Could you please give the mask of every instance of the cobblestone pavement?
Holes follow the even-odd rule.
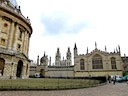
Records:
[[[128,85],[125,83],[116,83],[115,85],[111,84],[109,84],[101,86],[89,88],[79,89],[67,90],[51,91],[0,91],[0,96],[128,96]]]

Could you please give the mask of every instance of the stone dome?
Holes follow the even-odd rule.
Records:
[[[9,0],[13,5],[17,7],[18,5],[17,1],[15,0]]]

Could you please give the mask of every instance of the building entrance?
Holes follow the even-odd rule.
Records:
[[[16,75],[17,77],[21,77],[23,66],[23,62],[20,60],[18,63],[17,67],[17,71]]]
[[[4,59],[0,58],[0,76],[3,76],[4,69],[5,61]]]

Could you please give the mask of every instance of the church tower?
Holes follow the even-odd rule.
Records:
[[[68,48],[66,56],[66,60],[67,58],[66,62],[66,66],[70,66],[72,62],[71,61],[71,54],[69,46]]]
[[[57,51],[55,59],[55,66],[60,66],[61,62],[61,55],[58,47],[57,50]]]
[[[75,58],[78,54],[77,51],[77,47],[75,42],[74,51],[74,56]]]

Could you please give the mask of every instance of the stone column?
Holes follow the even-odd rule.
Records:
[[[13,20],[10,26],[9,36],[8,40],[8,44],[7,45],[8,49],[11,49],[12,45],[13,38],[14,30],[14,23]]]
[[[13,62],[13,75],[12,79],[16,79],[17,67],[17,63]]]
[[[24,45],[23,50],[25,51],[23,51],[26,56],[26,52],[27,42],[27,37],[26,39],[27,35],[27,31],[25,31],[24,41]]]
[[[29,62],[27,62],[26,67],[26,72],[25,76],[27,77],[24,78],[29,78],[29,69],[30,71],[29,66],[30,68],[29,64],[30,66]]]
[[[28,56],[27,52],[28,44],[28,31],[26,34],[26,45],[25,52],[26,56]]]
[[[27,55],[28,57],[29,50],[30,38],[30,34],[28,32],[28,42],[27,51]]]
[[[14,71],[13,73],[14,70],[14,63],[11,63],[10,65],[11,67],[11,69],[10,72],[11,70],[10,75],[10,79],[14,79],[13,78],[14,73],[13,75]]]
[[[25,48],[25,31],[23,32],[23,36],[22,47],[22,52],[25,53],[24,46]]]
[[[16,25],[15,32],[13,36],[14,40],[13,45],[13,50],[17,50],[17,41],[18,29],[18,24],[16,22]]]

